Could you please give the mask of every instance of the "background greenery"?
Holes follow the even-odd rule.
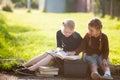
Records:
[[[62,21],[67,18],[72,18],[76,23],[76,29],[83,37],[87,31],[87,24],[90,19],[94,17],[94,15],[90,13],[58,13],[60,14],[54,13],[44,13],[37,11],[32,11],[32,13],[27,13],[26,10],[14,10],[14,12],[12,13],[1,11],[0,14],[0,58],[3,59],[21,59],[28,60],[46,51],[57,48],[56,47],[56,31],[60,29]],[[112,20],[111,20],[109,16],[105,16],[105,18],[100,18],[103,23],[104,27],[103,28],[103,32],[107,34],[109,39],[110,49],[110,55],[109,55],[111,63],[115,65],[120,64],[120,57],[119,53],[120,47],[119,48],[120,42],[119,44],[120,38],[120,21],[116,21],[118,20],[116,18]],[[12,63],[5,63],[0,65],[0,67],[7,69],[12,67],[13,63],[17,63],[13,61]]]

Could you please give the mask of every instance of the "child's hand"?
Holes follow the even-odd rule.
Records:
[[[68,52],[68,56],[72,56],[76,54],[76,52],[74,51],[70,51],[72,52]]]
[[[63,51],[61,50],[63,49],[58,47],[56,50],[56,52],[58,52]]]
[[[104,66],[108,66],[107,61],[106,59],[103,59],[102,64]]]

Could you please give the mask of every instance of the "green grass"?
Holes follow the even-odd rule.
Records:
[[[87,24],[90,19],[94,17],[93,14],[89,13],[58,13],[60,14],[54,13],[44,13],[37,11],[32,11],[31,13],[27,13],[25,10],[19,11],[21,10],[17,10],[12,13],[2,12],[0,14],[1,15],[6,17],[3,19],[0,18],[3,21],[0,21],[1,23],[0,25],[3,25],[4,33],[3,32],[1,36],[0,34],[0,55],[2,58],[23,59],[28,60],[35,56],[36,56],[46,51],[57,48],[56,47],[56,32],[59,28],[60,29],[62,21],[67,18],[72,18],[76,23],[76,29],[83,37],[87,31]],[[120,42],[119,44],[120,38],[120,21],[115,20],[117,19],[111,20],[109,16],[104,17],[106,18],[101,18],[102,21],[104,26],[103,28],[103,32],[107,34],[109,38],[110,52],[110,56],[111,64],[120,64],[120,57],[119,53],[120,47],[119,48]],[[5,41],[6,37],[1,37],[4,35],[9,36],[8,41]],[[5,50],[5,51],[2,50],[6,49]],[[1,28],[0,30],[1,32]],[[3,47],[5,48],[2,48]]]

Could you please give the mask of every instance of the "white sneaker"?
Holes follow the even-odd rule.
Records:
[[[91,77],[93,80],[97,80],[101,79],[101,75],[95,72],[93,72],[91,73]]]
[[[102,78],[102,79],[113,80],[113,77],[111,75],[105,74]]]

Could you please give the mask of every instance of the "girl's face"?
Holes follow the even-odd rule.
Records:
[[[74,29],[69,29],[71,28],[65,27],[63,25],[62,30],[62,32],[65,37],[68,37],[72,35],[74,31]]]
[[[90,27],[88,27],[89,33],[90,35],[96,37],[99,35],[101,30],[99,29],[97,29],[93,27],[88,26]]]

